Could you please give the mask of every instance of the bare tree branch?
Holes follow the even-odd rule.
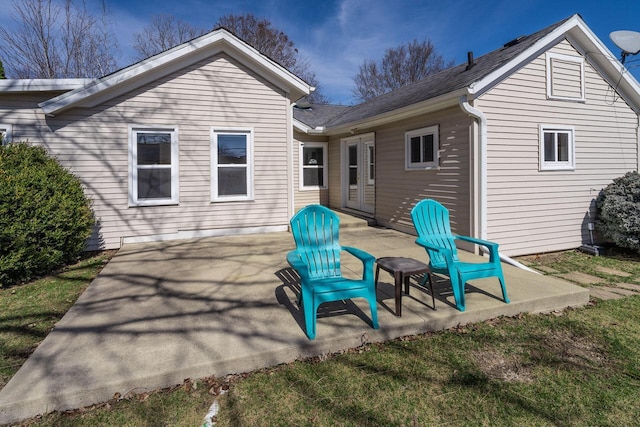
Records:
[[[387,49],[381,61],[366,60],[359,68],[359,73],[353,78],[355,87],[353,91],[354,96],[360,101],[365,101],[423,79],[429,75],[436,73],[452,66],[453,61],[446,61],[436,50],[430,40],[426,39],[421,42],[417,40],[393,48]]]
[[[162,14],[158,14],[151,17],[151,23],[144,28],[141,32],[134,34],[133,41],[133,47],[136,51],[136,60],[141,60],[159,53],[204,34],[205,30],[194,26],[172,15]]]
[[[102,17],[98,19],[89,13],[84,2],[78,7],[70,0],[66,0],[62,8],[50,0],[25,0],[13,2],[12,20],[14,25],[0,28],[1,49],[8,77],[13,78],[70,78],[99,77],[116,69],[117,65],[115,54],[117,50],[117,42],[110,30],[104,3]]]
[[[252,14],[236,15],[231,14],[220,18],[214,27],[221,27],[230,31],[238,37],[252,46],[260,52],[278,63],[317,89],[311,95],[307,97],[307,101],[313,103],[328,103],[327,99],[322,93],[315,74],[311,69],[308,61],[301,57],[292,40],[282,31],[274,27],[270,21],[258,18]]]

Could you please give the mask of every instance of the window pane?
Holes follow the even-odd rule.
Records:
[[[422,137],[423,147],[423,162],[434,162],[434,134],[429,134]]]
[[[355,167],[350,167],[349,170],[349,184],[352,185],[357,185],[357,168]]]
[[[375,178],[375,155],[374,148],[372,145],[368,145],[368,177],[369,181],[373,181]]]
[[[147,199],[171,199],[171,168],[162,168],[160,169],[138,169],[138,200]]]
[[[323,177],[324,179],[324,172],[323,168],[303,168],[303,186],[324,186]]]
[[[354,166],[358,164],[357,157],[357,146],[355,145],[351,145],[353,146],[349,146],[348,150],[349,164],[350,166]]]
[[[323,147],[303,147],[303,165],[307,166],[308,165],[323,165]]]
[[[569,133],[558,133],[557,136],[558,141],[557,142],[557,161],[568,162],[569,160]]]
[[[247,195],[247,169],[244,167],[222,167],[218,169],[218,196],[228,196]]]
[[[243,134],[220,134],[217,136],[218,146],[218,164],[247,164],[247,137]]]
[[[171,133],[137,133],[137,161],[138,165],[171,165]]]
[[[554,133],[544,133],[544,162],[551,162],[556,161],[555,154]]]
[[[410,155],[410,159],[411,163],[420,163],[421,161],[421,149],[420,142],[421,138],[419,136],[410,138],[410,148],[411,152]]]

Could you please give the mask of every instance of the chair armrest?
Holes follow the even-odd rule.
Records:
[[[441,254],[445,259],[447,266],[452,266],[454,262],[453,259],[453,252],[449,249],[433,245],[429,242],[423,238],[418,237],[415,241],[416,244],[423,247],[428,250],[432,250]]]
[[[482,246],[486,247],[489,251],[490,258],[490,262],[499,262],[499,257],[498,248],[499,244],[497,243],[468,236],[455,235],[454,238],[476,244]]]
[[[367,252],[363,250],[354,247],[346,246],[342,246],[341,249],[351,254],[357,258],[358,258],[364,262],[373,262],[375,261],[375,257]]]
[[[420,237],[418,237],[415,241],[416,244],[425,248],[426,249],[433,250],[439,252],[445,251],[448,249],[440,247],[439,247],[432,244],[425,239]]]
[[[305,280],[309,280],[309,270],[307,264],[301,259],[299,254],[298,254],[297,250],[292,250],[287,255],[287,261],[292,268],[297,271],[301,278]]]
[[[372,255],[365,251],[354,247],[346,246],[342,246],[341,249],[349,253],[355,257],[361,260],[363,264],[363,280],[368,281],[373,281],[373,265],[376,258]]]

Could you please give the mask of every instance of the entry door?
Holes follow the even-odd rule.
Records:
[[[343,149],[343,172],[342,176],[343,190],[343,203],[345,207],[369,213],[374,213],[375,197],[375,138],[373,133],[342,139]]]

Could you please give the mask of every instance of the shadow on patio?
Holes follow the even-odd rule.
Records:
[[[31,417],[47,411],[81,407],[110,399],[117,393],[139,392],[181,383],[185,379],[248,371],[293,360],[359,346],[365,342],[381,341],[522,312],[542,312],[587,304],[589,296],[588,290],[552,277],[533,274],[505,264],[504,271],[511,304],[504,304],[497,279],[483,279],[480,286],[469,285],[467,292],[467,312],[456,311],[447,279],[438,278],[435,288],[437,312],[431,309],[431,296],[412,279],[411,295],[403,297],[402,317],[395,317],[393,277],[381,271],[378,292],[380,330],[372,329],[365,300],[358,300],[328,304],[319,310],[316,340],[309,342],[304,332],[303,318],[296,302],[299,290],[297,277],[286,263],[286,253],[294,247],[292,236],[286,232],[256,235],[223,237],[124,246],[0,393],[0,423]],[[375,256],[407,256],[426,261],[426,253],[414,243],[415,237],[392,230],[368,227],[341,230],[341,244],[362,248]],[[347,256],[342,261],[347,274],[359,275],[360,262]]]

